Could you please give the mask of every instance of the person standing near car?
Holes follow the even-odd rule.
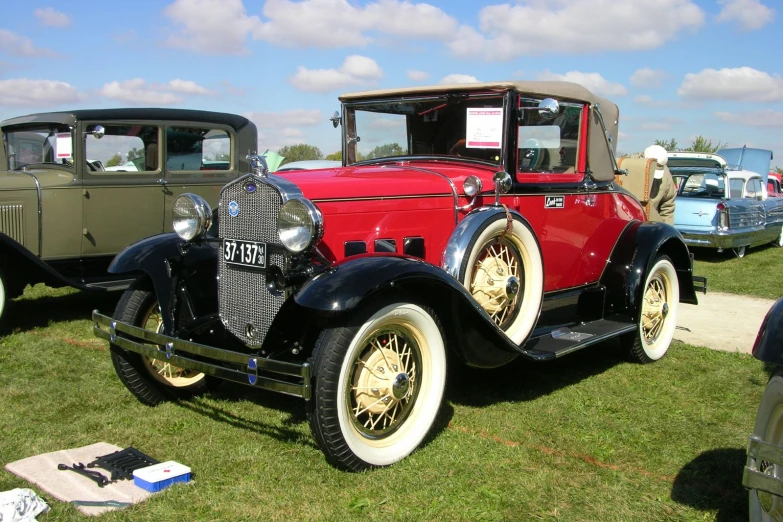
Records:
[[[648,219],[674,225],[675,198],[677,194],[677,189],[667,165],[668,159],[668,153],[664,148],[658,145],[653,145],[646,148],[644,152],[645,159],[651,160],[655,160],[654,173],[649,192],[649,214]]]

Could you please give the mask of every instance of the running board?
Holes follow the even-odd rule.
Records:
[[[548,334],[529,340],[521,351],[531,358],[539,361],[552,360],[589,346],[599,343],[617,336],[637,330],[638,325],[624,320],[601,319],[583,324],[559,328]]]
[[[94,283],[84,284],[83,286],[85,289],[94,290],[115,291],[127,289],[136,279],[124,279],[122,280],[115,280],[98,282]]]

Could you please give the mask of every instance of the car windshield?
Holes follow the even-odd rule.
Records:
[[[375,159],[415,155],[464,157],[496,165],[500,163],[503,140],[504,100],[502,95],[494,94],[474,95],[450,94],[445,96],[346,104],[346,164]]]
[[[4,144],[8,161],[9,170],[20,169],[28,165],[43,164],[51,164],[72,166],[73,146],[72,132],[68,125],[51,124],[51,125],[31,127],[15,130],[6,130],[4,134]]]

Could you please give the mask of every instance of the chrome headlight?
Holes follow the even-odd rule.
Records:
[[[476,196],[482,189],[482,184],[481,179],[474,175],[471,175],[466,178],[463,184],[464,193],[467,197],[472,198]]]
[[[308,249],[319,241],[323,234],[323,220],[320,212],[310,200],[296,198],[288,201],[280,208],[278,219],[278,235],[285,248],[294,253],[299,253]]]
[[[211,225],[212,217],[212,210],[208,204],[204,199],[197,195],[189,193],[185,193],[177,197],[174,204],[173,211],[173,227],[176,233],[184,240],[190,241],[204,235]]]

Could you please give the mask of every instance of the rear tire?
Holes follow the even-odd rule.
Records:
[[[4,270],[0,267],[0,326],[2,326],[4,322],[3,319],[6,312],[7,307],[9,299],[8,298],[8,294]]]
[[[431,310],[411,303],[396,302],[372,306],[346,317],[338,326],[325,329],[317,340],[313,357],[314,380],[313,397],[309,403],[308,418],[313,435],[329,462],[341,468],[353,471],[390,465],[406,457],[419,446],[433,426],[442,401],[446,376],[446,354],[441,327]]]
[[[634,332],[621,336],[621,342],[631,361],[641,363],[650,363],[663,357],[667,352],[673,337],[676,324],[679,301],[679,286],[676,271],[669,257],[660,255],[656,260],[646,279],[642,298],[638,329]]]
[[[112,361],[116,372],[121,381],[132,394],[141,402],[150,406],[155,406],[164,401],[173,399],[188,398],[208,391],[206,376],[202,373],[176,367],[165,362],[148,358],[136,353],[127,351],[111,343],[110,348]],[[125,292],[115,308],[114,318],[132,325],[155,331],[161,329],[160,311],[156,296],[145,284],[136,282]]]

